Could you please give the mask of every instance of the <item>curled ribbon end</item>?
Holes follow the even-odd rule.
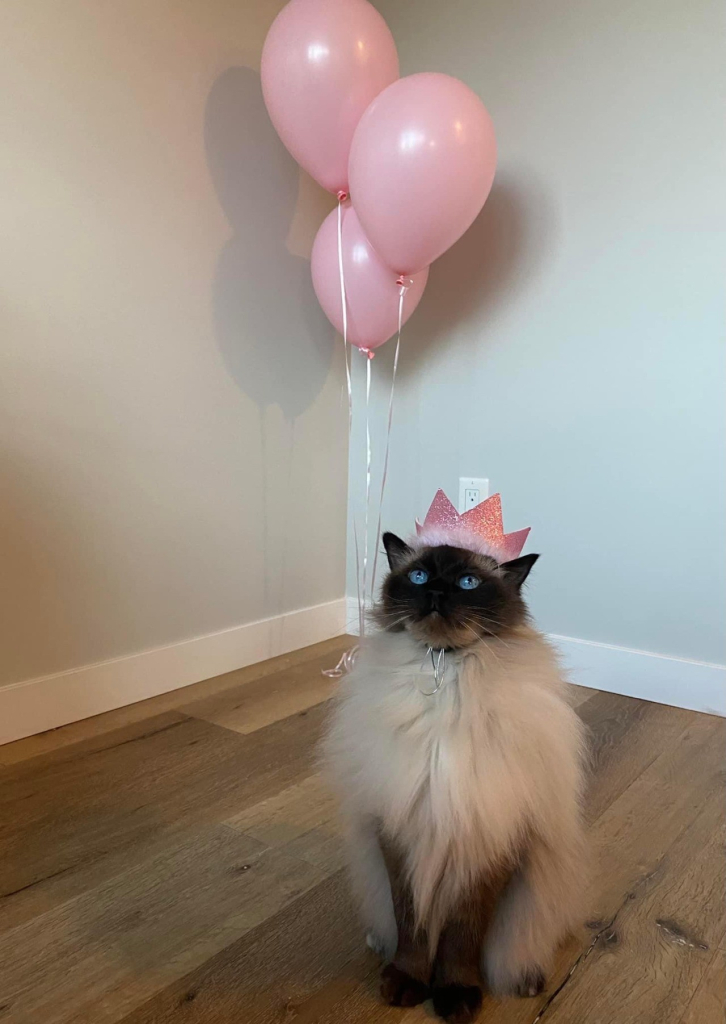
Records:
[[[323,669],[321,674],[326,677],[334,679],[339,679],[344,675],[350,673],[353,669],[359,648],[359,644],[344,652],[336,666],[330,669]]]

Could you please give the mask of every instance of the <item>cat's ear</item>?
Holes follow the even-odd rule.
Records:
[[[518,590],[522,587],[536,561],[540,556],[537,554],[529,554],[501,564],[500,568],[505,574],[507,578],[515,585]]]
[[[412,549],[402,540],[397,536],[389,531],[383,534],[382,539],[386,552],[391,570],[395,570],[401,566],[412,553]]]

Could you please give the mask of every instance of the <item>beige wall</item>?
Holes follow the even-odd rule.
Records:
[[[309,282],[308,249],[329,200],[298,172],[272,131],[261,103],[258,70],[262,39],[280,4],[263,0],[122,0],[115,2],[4,0],[0,12],[3,57],[0,73],[0,292],[1,298],[0,507],[2,583],[0,685],[115,657],[341,597],[344,566],[346,435],[341,399],[342,365],[332,330],[319,312]]]

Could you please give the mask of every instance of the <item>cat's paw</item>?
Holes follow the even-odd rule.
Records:
[[[546,980],[545,975],[541,968],[536,965],[531,965],[523,970],[519,976],[513,979],[510,994],[516,997],[523,998],[531,998],[540,994],[544,991],[546,984]]]
[[[437,1014],[449,1024],[468,1024],[476,1019],[481,1008],[482,1002],[482,990],[477,986],[469,986],[454,984],[450,984],[433,989],[433,1005]]]
[[[410,1007],[417,1005],[425,1001],[429,996],[429,986],[397,968],[394,964],[389,964],[384,969],[381,976],[381,996],[386,1003],[393,1006]]]

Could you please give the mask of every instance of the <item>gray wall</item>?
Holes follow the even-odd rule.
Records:
[[[0,16],[4,53],[0,75],[3,134],[0,167],[0,280],[2,315],[0,423],[1,685],[125,655],[341,597],[344,591],[346,439],[340,349],[311,292],[308,261],[312,238],[330,203],[299,171],[278,140],[263,108],[258,71],[263,38],[282,0],[205,0],[177,5],[134,0],[106,3],[3,0]]]
[[[385,0],[379,5],[397,40],[404,74],[428,68],[462,77],[482,96],[495,121],[501,158],[494,189],[482,215],[464,239],[432,268],[427,293],[405,332],[385,524],[406,533],[440,485],[456,500],[458,475],[487,476],[503,496],[507,529],[533,525],[529,549],[543,552],[529,592],[541,627],[556,633],[690,658],[723,662],[724,585],[723,278],[724,86],[726,67],[718,4],[703,0],[614,0],[493,0],[458,0],[453,4]],[[354,438],[350,478],[360,515],[360,436]],[[390,352],[374,364],[382,380]]]

